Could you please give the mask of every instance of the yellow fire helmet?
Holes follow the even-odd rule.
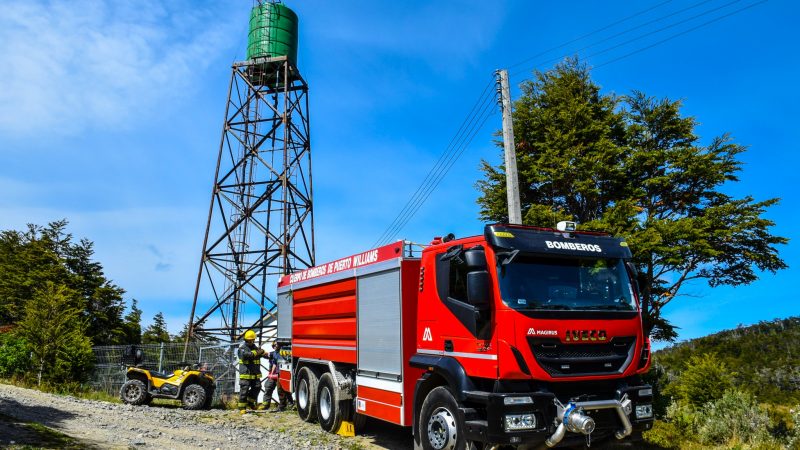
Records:
[[[244,334],[244,340],[249,341],[253,340],[253,342],[256,338],[256,333],[252,330],[247,330]]]

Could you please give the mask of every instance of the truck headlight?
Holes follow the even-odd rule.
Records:
[[[507,405],[533,404],[533,399],[529,396],[522,396],[518,397],[504,397],[504,404]]]
[[[505,432],[534,429],[536,428],[536,416],[532,413],[523,414],[505,415]]]
[[[652,405],[648,404],[643,404],[641,405],[636,405],[635,410],[635,415],[637,419],[649,418],[653,417]]]

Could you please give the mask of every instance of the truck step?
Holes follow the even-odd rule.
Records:
[[[485,420],[469,420],[465,422],[465,436],[470,440],[487,440],[488,422]]]

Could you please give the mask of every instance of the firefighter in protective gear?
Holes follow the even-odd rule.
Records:
[[[294,403],[290,394],[283,389],[279,382],[279,365],[281,344],[273,341],[272,345],[273,351],[268,354],[268,374],[265,386],[265,409],[269,409],[272,402],[272,396],[275,389],[277,387],[279,401],[277,411],[285,411],[287,407],[291,407]]]
[[[238,405],[239,410],[243,412],[248,408],[255,410],[260,389],[261,379],[261,363],[260,358],[266,355],[266,352],[255,345],[256,334],[253,330],[247,330],[244,335],[244,342],[238,347],[240,389]]]

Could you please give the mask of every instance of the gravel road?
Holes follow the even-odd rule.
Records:
[[[168,406],[135,406],[61,396],[13,386],[0,384],[0,414],[24,421],[38,423],[76,439],[87,447],[110,448],[156,448],[173,449],[196,448],[245,448],[249,449],[266,448],[273,450],[309,448],[316,449],[347,449],[410,448],[412,443],[409,430],[370,422],[365,436],[346,438],[326,433],[316,425],[302,422],[295,412],[247,414],[243,416],[234,411],[220,410],[190,411]],[[3,433],[0,426],[0,448],[8,446],[13,437]]]

